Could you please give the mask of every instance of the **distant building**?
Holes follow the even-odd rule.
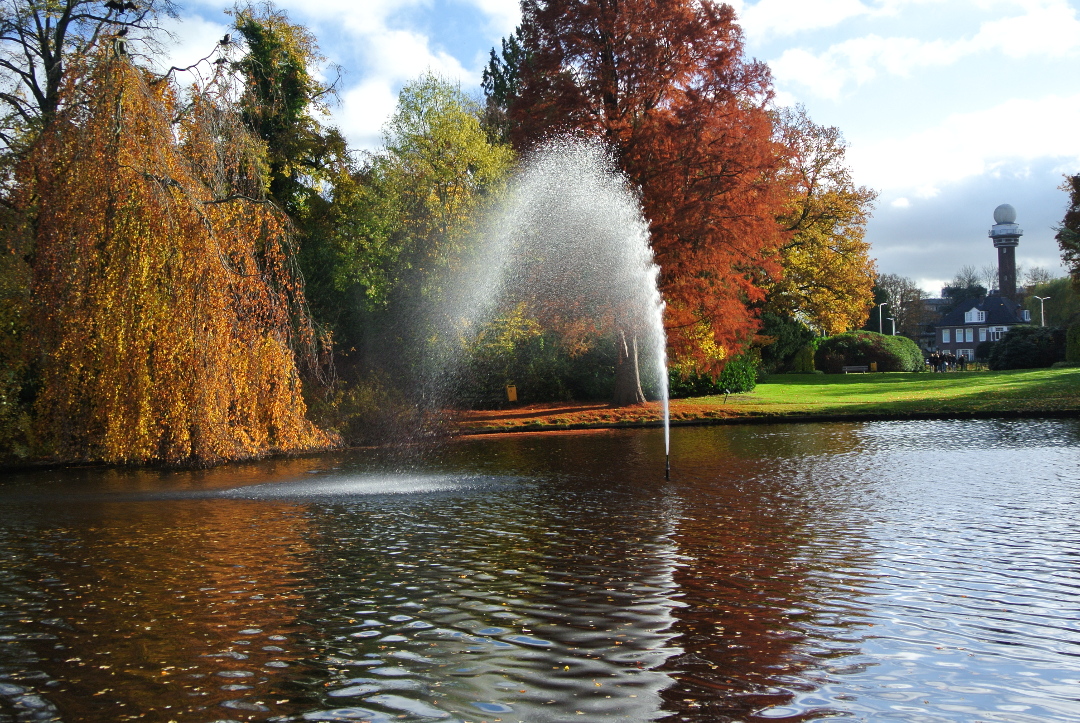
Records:
[[[963,300],[937,323],[935,345],[937,351],[966,357],[969,361],[975,359],[975,349],[980,342],[997,341],[1014,325],[1030,323],[1030,312],[1011,299],[996,295],[982,298],[972,298]]]
[[[1001,204],[994,211],[995,224],[988,233],[998,251],[998,270],[999,284],[998,288],[1002,296],[1015,300],[1017,288],[1015,252],[1020,237],[1023,233],[1016,222],[1016,211],[1010,204]]]
[[[998,290],[991,291],[986,297],[965,299],[956,304],[951,311],[928,327],[921,335],[922,346],[927,350],[963,356],[970,360],[975,359],[975,350],[980,342],[999,340],[1012,326],[1030,323],[1030,312],[1017,303],[1015,250],[1023,233],[1016,222],[1016,211],[1010,204],[1002,204],[993,211],[995,224],[988,233],[998,251]],[[946,299],[930,299],[925,301],[929,310],[937,312],[946,305]]]

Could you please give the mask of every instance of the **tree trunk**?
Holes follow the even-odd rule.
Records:
[[[613,406],[628,406],[645,402],[645,398],[641,388],[636,337],[632,335],[628,341],[626,333],[619,331],[616,342],[617,356],[615,374],[615,384]]]

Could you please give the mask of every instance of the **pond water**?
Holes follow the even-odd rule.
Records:
[[[360,452],[181,473],[87,469],[7,475],[0,486],[0,721],[589,721],[803,721],[837,716],[866,721],[1080,721],[1080,420],[1010,420],[680,428],[673,435],[672,479],[664,481],[661,431],[635,430],[475,438],[406,453]]]

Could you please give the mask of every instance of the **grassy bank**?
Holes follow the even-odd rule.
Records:
[[[726,401],[723,395],[671,401],[671,418],[678,422],[708,421],[732,422],[790,418],[801,419],[874,418],[935,416],[1080,414],[1080,368],[1027,370],[935,373],[885,373],[838,375],[779,375],[768,378],[751,393],[731,395]],[[463,433],[527,430],[542,430],[649,424],[659,419],[659,405],[654,403],[637,407],[617,409],[601,404],[566,403],[524,406],[505,410],[459,413],[457,427]]]

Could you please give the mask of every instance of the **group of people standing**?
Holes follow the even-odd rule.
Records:
[[[967,359],[964,355],[957,356],[949,352],[942,353],[938,352],[934,352],[928,357],[927,362],[935,372],[945,372],[952,368],[960,371],[964,371],[966,367]]]

